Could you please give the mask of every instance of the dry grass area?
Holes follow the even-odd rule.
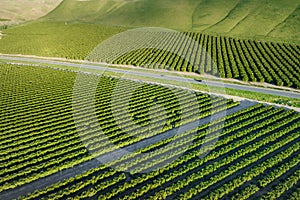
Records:
[[[57,5],[63,0],[1,0],[0,3],[0,25],[7,24],[13,24],[36,19],[45,15],[55,8],[57,7]]]

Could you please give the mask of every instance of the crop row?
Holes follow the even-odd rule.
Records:
[[[99,199],[161,199],[177,197],[182,198],[198,198],[204,195],[207,187],[215,187],[208,197],[218,195],[222,196],[241,186],[247,181],[252,179],[278,163],[299,151],[299,114],[289,111],[257,105],[246,110],[238,112],[228,116],[220,135],[215,134],[223,127],[218,125],[222,120],[212,122],[215,126],[207,132],[207,125],[202,126],[171,138],[156,143],[113,162],[109,165],[124,170],[131,170],[130,174],[118,172],[123,179],[111,177],[102,181],[97,177],[102,175],[102,171],[106,166],[101,166],[72,178],[56,184],[27,196],[25,199],[38,199],[42,197],[57,199],[67,198],[72,193],[73,197],[78,199],[98,196]],[[147,173],[139,173],[159,165],[167,162],[167,165]],[[204,145],[218,138],[214,148]],[[233,180],[223,185],[218,183],[229,178]],[[203,158],[198,157],[208,151],[212,152]],[[125,175],[131,179],[124,182]],[[237,175],[241,169],[245,174]],[[167,161],[174,158],[173,162]],[[223,194],[217,191],[224,191]]]
[[[144,67],[157,68],[163,68],[171,70],[194,72],[202,73],[207,73],[224,78],[236,78],[244,81],[259,82],[266,82],[282,86],[282,85],[291,87],[300,88],[299,75],[300,70],[298,57],[299,53],[293,45],[264,42],[223,37],[218,37],[197,33],[185,33],[191,40],[185,39],[180,40],[173,43],[166,43],[165,46],[158,45],[148,49],[137,50],[128,53],[115,60],[112,58],[104,58],[100,55],[92,57],[95,61],[104,61],[122,64],[127,64]],[[180,33],[163,33],[169,35],[164,38],[171,41],[179,37]],[[153,37],[156,37],[159,42],[161,39],[160,33],[153,33]],[[141,34],[141,37],[146,37]],[[175,43],[176,47],[173,46]]]
[[[214,113],[239,105],[231,100],[199,93],[192,93],[183,89],[163,87],[159,85],[139,83],[134,81],[124,80],[108,77],[97,77],[93,75],[86,75],[87,82],[82,81],[76,98],[72,97],[75,78],[75,73],[47,68],[31,67],[21,67],[12,65],[0,64],[1,75],[5,75],[2,82],[1,106],[6,109],[0,111],[1,117],[0,150],[1,154],[0,163],[0,191],[11,189],[70,167],[92,159],[93,157],[102,155],[142,140],[162,133],[180,125],[206,117]],[[86,94],[90,87],[89,81],[99,81],[95,94],[95,105],[96,109],[91,112],[92,107],[86,104]],[[91,155],[86,146],[96,154]],[[132,94],[126,91],[135,88]],[[128,107],[124,106],[124,101],[128,101]],[[77,108],[74,115],[74,106]],[[119,103],[113,104],[113,100]],[[117,83],[121,87],[116,87]]]

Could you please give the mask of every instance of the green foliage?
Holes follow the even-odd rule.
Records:
[[[265,188],[269,190],[274,188],[266,182],[277,180],[288,173],[299,163],[299,141],[300,115],[292,110],[287,111],[283,109],[259,104],[248,108],[166,139],[145,147],[111,162],[109,166],[118,166],[131,173],[120,172],[103,164],[90,170],[27,195],[23,199],[64,199],[70,197],[78,199],[91,198],[108,199],[183,198],[212,199],[233,196],[237,198],[241,197],[237,192],[247,197],[260,194],[260,190]],[[64,167],[68,168],[91,158],[84,148],[77,135],[72,116],[72,92],[76,73],[37,67],[6,65],[2,64],[0,74],[3,79],[1,86],[4,90],[1,101],[5,107],[1,114],[1,141],[2,168],[1,191],[14,188],[37,179],[56,172]],[[99,155],[113,151],[102,139],[97,137],[98,131],[102,130],[120,148],[171,129],[173,123],[175,127],[210,115],[211,105],[215,106],[214,112],[238,105],[232,101],[197,93],[197,102],[191,102],[187,96],[191,91],[101,76],[95,97],[97,122],[92,120],[86,106],[80,106],[80,120],[84,126],[92,128],[85,136],[85,143]],[[112,96],[123,101],[129,98],[129,112],[121,105],[111,106]],[[274,187],[276,195],[284,193],[286,187]],[[88,91],[90,84],[83,82],[81,86],[84,91]],[[145,170],[162,165],[159,169],[145,173],[140,173]],[[138,88],[131,96],[127,91],[131,88]],[[158,109],[149,116],[148,111],[152,108]],[[133,129],[136,124],[140,124],[141,129]],[[94,75],[86,74],[86,78],[95,78]],[[216,141],[214,148],[209,145],[212,141]],[[35,170],[42,170],[44,173],[35,174]],[[251,181],[252,187],[243,187]],[[85,95],[83,94],[81,103],[85,103]],[[289,181],[289,188],[293,186],[294,182]],[[114,90],[118,83],[121,89]],[[168,125],[158,131],[162,125]],[[154,102],[162,107],[155,107]],[[198,157],[209,152],[205,157]],[[195,109],[198,103],[200,110]],[[178,100],[184,104],[179,106]],[[173,162],[167,161],[175,157]],[[114,115],[111,109],[116,109]],[[116,119],[123,123],[116,123]],[[22,177],[26,172],[26,177]]]
[[[247,37],[254,38],[274,38],[278,40],[294,40],[299,42],[299,37],[300,32],[299,25],[299,1],[291,0],[281,1],[259,0],[245,1],[233,0],[229,1],[223,0],[206,0],[202,1],[196,0],[143,0],[121,1],[112,1],[96,0],[82,1],[66,0],[43,19],[46,20],[76,22],[82,22],[111,25],[130,27],[162,27],[175,29],[183,31],[198,31],[209,33],[225,34],[229,36]]]
[[[274,200],[279,198],[283,193],[287,191],[299,182],[300,178],[300,170],[298,169],[290,176],[284,181],[276,186],[274,189],[263,196],[262,195],[262,199],[268,199]]]
[[[8,29],[3,31],[5,35],[0,41],[0,52],[5,53],[14,54],[35,55],[53,57],[58,57],[72,59],[83,59],[101,42],[111,36],[120,32],[125,29],[97,25],[85,24],[77,24],[53,22],[42,22],[38,23],[30,23]]]
[[[300,75],[299,60],[296,58],[299,57],[299,46],[295,45],[245,40],[223,37],[216,37],[204,34],[194,33],[185,33],[191,38],[193,42],[186,40],[178,44],[175,53],[167,52],[161,49],[144,49],[131,52],[117,59],[115,63],[147,67],[149,63],[163,64],[165,68],[171,70],[197,72],[209,74],[226,78],[235,78],[248,82],[265,82],[281,86],[300,88]],[[169,35],[169,40],[176,37],[177,33],[164,33]],[[187,60],[183,60],[180,56],[182,52]],[[107,58],[102,58],[94,61],[105,61]],[[171,44],[165,46],[165,49],[169,49]],[[194,58],[191,54],[195,54]]]
[[[81,142],[84,142],[94,152],[93,156],[99,156],[114,151],[116,147],[111,147],[99,134],[101,129],[112,142],[120,147],[124,147],[146,138],[154,136],[178,126],[208,116],[213,112],[217,112],[238,105],[231,100],[215,97],[211,98],[207,95],[198,93],[198,102],[190,102],[190,92],[182,89],[153,85],[126,80],[121,80],[103,76],[98,84],[96,96],[96,111],[98,122],[93,120],[86,105],[78,110],[80,117],[76,122],[80,124],[81,128],[87,128],[92,129],[82,134],[78,133],[74,122],[72,108],[73,89],[76,73],[67,71],[31,66],[0,64],[0,73],[2,94],[0,98],[2,103],[0,127],[0,138],[1,168],[0,192],[20,186],[85,161],[93,159]],[[116,98],[121,98],[121,102],[127,99],[131,101],[128,109],[121,104],[116,106],[112,112],[112,95]],[[132,96],[128,93],[115,92],[114,88],[117,83],[126,91],[136,87],[138,88]],[[82,94],[79,104],[84,104],[86,95]],[[82,83],[81,87],[86,87],[87,91],[91,85]],[[89,78],[94,79],[96,75],[85,75]],[[148,111],[150,105],[154,112]],[[161,107],[153,106],[158,103]],[[183,106],[179,106],[179,99]],[[117,118],[119,123],[115,122]]]
[[[263,42],[251,40],[243,40],[225,37],[217,37],[205,34],[187,32],[186,35],[196,42],[191,43],[187,40],[179,42],[176,47],[171,47],[172,43],[169,43],[165,48],[175,48],[177,52],[169,52],[159,49],[142,49],[128,53],[118,58],[114,63],[148,67],[152,68],[163,67],[170,70],[185,71],[189,72],[206,73],[226,78],[236,78],[244,81],[257,82],[265,82],[281,86],[286,86],[296,88],[300,88],[299,46],[290,44],[283,43]],[[42,23],[34,23],[9,29],[4,31],[5,36],[0,41],[0,52],[4,53],[46,56],[85,60],[96,46],[106,39],[120,32],[126,30],[121,28],[91,25],[87,24],[73,24],[53,22],[44,22]],[[174,39],[179,33],[164,33],[166,38],[170,40]],[[100,61],[105,62],[110,59],[96,56],[91,61]],[[188,60],[183,60],[178,54],[182,54]],[[111,49],[117,49],[120,47],[116,46]]]
[[[8,25],[1,25],[0,28],[0,30],[6,30],[8,27]]]

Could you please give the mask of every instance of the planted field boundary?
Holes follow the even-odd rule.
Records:
[[[105,134],[114,142],[118,143],[119,147],[124,147],[140,141],[140,134],[146,139],[171,129],[196,120],[210,116],[212,107],[214,107],[214,113],[236,106],[236,102],[215,96],[210,98],[208,94],[195,93],[198,99],[194,102],[189,102],[190,91],[177,88],[170,88],[158,85],[142,83],[128,80],[121,80],[124,91],[134,86],[141,86],[139,92],[132,97],[131,110],[132,117],[137,118],[132,122],[123,114],[129,111],[122,110],[122,105],[116,108],[118,116],[112,116],[110,109],[110,97],[114,90],[114,85],[120,80],[112,77],[102,77],[97,90],[97,114],[100,118],[99,129],[94,125],[98,123],[91,120],[86,106],[82,106],[85,102],[84,95],[79,99],[80,107],[80,121],[86,125],[82,128],[92,128],[84,135],[79,135],[75,127],[72,110],[72,94],[76,73],[60,70],[55,70],[48,68],[33,67],[29,66],[23,67],[12,65],[1,64],[0,77],[2,78],[1,109],[0,135],[1,139],[1,167],[0,192],[11,189],[71,167],[78,164],[93,159],[91,155],[82,143],[83,141],[100,155],[114,151],[114,148],[108,148],[108,144],[101,141],[95,141],[96,135],[100,129],[105,130]],[[155,120],[150,123],[144,113],[148,106],[152,103],[154,98],[165,108],[168,119],[164,120],[164,113],[160,110],[155,111]],[[114,121],[114,117],[118,117],[123,127],[132,131],[132,135],[127,134],[120,130]],[[143,129],[134,129],[134,123],[144,123]],[[131,97],[116,92],[115,96],[123,99]],[[178,104],[178,98],[184,103],[181,111]],[[85,75],[92,78],[96,75]],[[12,123],[19,121],[18,126]],[[89,87],[83,83],[82,87]],[[175,99],[175,93],[179,96]]]
[[[65,180],[87,171],[94,168],[99,167],[102,163],[99,162],[97,158],[96,158],[89,161],[76,165],[72,167],[43,178],[37,180],[33,182],[21,186],[14,189],[10,190],[0,193],[0,199],[14,199],[25,195],[33,192],[36,190],[40,190],[58,182]],[[200,120],[195,121],[184,125],[180,127],[181,132],[177,132],[179,128],[175,128],[171,130],[165,132],[159,135],[144,140],[123,148],[127,151],[132,152],[141,149],[158,142],[172,137],[176,134],[180,134],[187,131],[191,129],[190,127],[196,127],[197,125],[201,126],[210,122],[211,115]],[[241,101],[239,105],[235,107],[231,108],[226,111],[227,115],[234,113],[247,108],[253,106],[258,103],[247,101]],[[124,156],[119,153],[122,152],[117,150],[102,156],[101,161],[102,159],[111,160],[116,160]],[[218,118],[214,119],[217,120]]]
[[[179,141],[170,148],[165,148],[164,144],[168,143],[171,138],[153,144],[142,149],[137,152],[153,151],[150,158],[137,154],[123,157],[113,162],[117,165],[126,161],[125,168],[134,168],[137,174],[126,173],[100,166],[77,176],[63,181],[28,195],[24,199],[56,198],[60,199],[70,197],[82,199],[86,198],[95,199],[153,199],[157,198],[170,199],[174,198],[179,199],[194,199],[200,197],[209,198],[226,196],[231,199],[232,195],[242,194],[248,198],[260,189],[251,190],[247,189],[241,194],[239,188],[252,179],[262,174],[269,174],[271,170],[276,169],[287,162],[293,166],[298,159],[293,157],[299,153],[299,114],[295,114],[292,110],[288,111],[263,106],[258,104],[228,116],[225,129],[214,150],[207,156],[203,158],[197,157],[209,149],[201,149],[202,141],[206,126],[198,127],[197,138],[187,153],[168,166],[152,172],[139,174],[143,169],[134,167],[142,162],[144,168],[156,165],[181,152],[180,145],[185,144],[184,135],[191,134],[194,130],[188,131],[174,140]],[[274,180],[283,175],[281,171],[276,170],[271,176]],[[281,192],[294,192],[283,187]],[[210,187],[215,188],[209,191],[209,197],[206,189]],[[210,132],[213,140],[215,132]],[[217,119],[214,124],[219,124]],[[223,184],[218,184],[224,179]],[[241,170],[245,174],[239,174]],[[283,174],[289,174],[289,170]],[[292,182],[290,187],[296,184]],[[150,159],[159,156],[154,160]],[[266,187],[271,191],[271,187]],[[216,125],[215,130],[219,129]]]
[[[193,41],[197,41],[195,45],[187,40],[183,40],[176,46],[177,52],[173,53],[158,49],[153,48],[149,49],[136,50],[125,55],[113,62],[116,64],[123,64],[146,67],[156,69],[163,67],[169,70],[173,70],[186,72],[196,72],[202,74],[209,74],[223,78],[233,78],[248,82],[248,81],[257,82],[265,82],[281,86],[286,86],[296,88],[300,88],[300,80],[299,55],[299,46],[295,45],[256,41],[250,40],[244,40],[232,38],[211,36],[206,34],[194,33],[186,33]],[[176,33],[160,33],[168,42],[177,37]],[[185,60],[177,55],[180,51],[186,54],[183,58],[190,58]],[[93,61],[103,61],[110,60],[109,58],[102,58],[98,60],[97,57]]]
[[[296,44],[269,42],[255,40],[234,38],[223,36],[215,36],[203,33],[185,32],[197,45],[189,44],[187,40],[180,41],[176,47],[177,51],[185,54],[184,58],[190,58],[185,61],[176,54],[153,48],[151,49],[142,49],[128,53],[115,61],[115,63],[158,69],[163,66],[169,70],[193,72],[204,74],[209,74],[216,75],[223,78],[232,78],[241,80],[247,82],[265,82],[280,86],[285,86],[295,88],[300,88],[300,70],[299,65],[300,47]],[[3,31],[4,36],[0,41],[0,53],[31,55],[66,58],[70,59],[83,60],[92,52],[95,47],[108,38],[117,34],[125,29],[88,25],[84,24],[66,25],[62,23],[54,23],[53,27],[45,23],[38,23],[26,26]],[[151,33],[154,34],[160,34],[159,37],[163,38],[167,41],[175,40],[177,37],[176,33]],[[109,58],[101,58],[101,61],[94,57],[94,61],[103,62]],[[204,53],[205,51],[212,59],[212,63]],[[167,45],[173,45],[170,41]],[[118,48],[116,45],[111,48]],[[140,35],[136,35],[137,40]],[[192,56],[193,52],[197,56]],[[18,34],[18,38],[14,37]]]
[[[127,69],[121,70],[123,69],[118,69],[106,67],[102,67],[101,65],[107,66],[107,63],[103,63],[99,65],[87,64],[82,64],[72,63],[64,61],[58,61],[43,59],[23,57],[15,57],[0,55],[1,59],[17,61],[25,61],[37,63],[41,63],[59,65],[73,67],[83,68],[97,70],[104,70],[112,72],[121,73],[126,73],[134,75],[147,77],[154,78],[171,80],[188,82],[193,83],[204,85],[215,86],[221,86],[227,88],[249,91],[257,92],[261,92],[265,94],[269,94],[273,95],[287,97],[300,99],[300,93],[290,91],[286,91],[267,88],[263,88],[252,86],[233,84],[227,83],[223,83],[212,81],[207,81],[199,82],[192,79],[173,76],[168,75],[162,76],[158,74],[151,73],[145,72],[140,72],[132,70],[127,71]]]
[[[190,90],[104,76],[100,77],[94,96],[96,120],[88,111],[90,107],[86,105],[86,92],[91,87],[90,82],[100,76],[82,73],[87,79],[78,86],[84,90],[77,97],[80,126],[75,126],[73,115],[72,98],[74,83],[77,74],[71,71],[57,70],[35,66],[19,66],[8,64],[0,64],[0,74],[2,91],[0,95],[1,102],[0,141],[0,194],[9,196],[10,192],[23,199],[63,199],[67,198],[84,199],[154,199],[158,197],[168,199],[226,197],[230,198],[241,193],[247,196],[261,196],[273,190],[267,179],[261,181],[262,185],[248,185],[251,180],[260,180],[260,176],[270,177],[276,181],[282,177],[290,177],[293,181],[286,187],[278,187],[271,195],[288,194],[295,191],[296,180],[292,174],[293,170],[282,171],[278,170],[287,165],[291,169],[298,163],[292,158],[299,153],[300,114],[294,111],[246,101],[239,102]],[[112,108],[112,97],[122,100],[129,100],[129,109],[124,109],[124,105],[118,103]],[[210,119],[212,114],[223,112],[228,109],[227,117]],[[100,130],[116,145],[112,148],[101,136]],[[135,151],[125,155],[119,152],[121,148]],[[99,164],[98,160],[108,160],[108,165]],[[133,94],[126,92],[131,88],[136,88]],[[191,95],[195,95],[196,101],[191,101]],[[39,184],[39,180],[47,181],[56,180]],[[80,136],[78,130],[86,130]],[[121,87],[115,90],[118,83]],[[116,159],[110,158],[113,153]],[[211,187],[210,193],[205,192]],[[136,129],[136,123],[141,126]]]

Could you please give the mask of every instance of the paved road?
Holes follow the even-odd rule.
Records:
[[[71,168],[66,169],[48,176],[34,181],[13,189],[6,191],[0,193],[0,199],[6,200],[15,199],[21,196],[24,196],[36,190],[41,190],[51,185],[69,178],[74,177],[77,175],[99,166],[104,162],[109,162],[118,159],[127,154],[127,152],[133,152],[160,141],[171,137],[177,134],[180,134],[186,131],[208,123],[212,120],[216,120],[225,116],[239,111],[255,105],[258,103],[254,102],[245,100],[241,101],[239,105],[229,109],[213,115],[183,125],[178,128],[175,128],[158,135],[152,137],[133,144],[121,149],[105,154],[100,157],[91,160],[77,165]]]
[[[63,65],[73,67],[80,67],[88,69],[104,70],[112,72],[122,73],[126,74],[146,77],[162,79],[167,80],[177,81],[191,83],[200,84],[210,86],[215,86],[234,89],[246,91],[258,92],[261,93],[275,95],[285,97],[300,99],[300,92],[298,93],[290,91],[276,90],[278,89],[262,88],[253,86],[249,86],[234,84],[226,83],[215,81],[204,81],[200,82],[193,79],[169,75],[164,75],[156,74],[148,72],[144,72],[127,69],[122,69],[110,68],[108,63],[100,63],[99,65],[87,64],[86,63],[80,64],[76,63],[72,63],[65,61],[58,61],[43,59],[32,58],[26,57],[15,57],[0,55],[0,59],[15,61],[24,61],[38,63],[48,64]]]

